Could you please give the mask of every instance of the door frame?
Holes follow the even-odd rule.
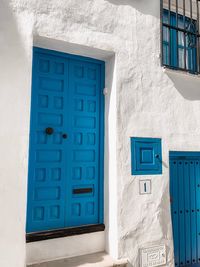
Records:
[[[90,230],[90,225],[86,226],[70,227],[68,232],[67,230],[68,228],[57,229],[47,232],[57,232],[57,235],[60,230],[62,236],[55,236],[58,237],[72,235],[76,234],[73,229],[77,228],[77,234],[91,232],[101,231],[105,229],[104,222],[104,157],[104,149],[105,141],[104,143],[105,129],[105,98],[103,92],[105,85],[105,63],[104,61],[93,58],[77,55],[67,53],[39,47],[33,46],[32,56],[32,80],[34,76],[34,64],[33,66],[34,58],[34,53],[43,53],[46,55],[51,55],[64,58],[84,61],[85,62],[89,62],[97,64],[100,66],[100,97],[99,108],[100,106],[99,115],[100,113],[99,134],[100,138],[99,143],[99,156],[100,160],[99,167],[99,221],[97,225],[92,225]],[[28,171],[27,194],[27,198],[26,219],[26,223],[27,221],[28,195],[30,194],[29,189],[30,191],[29,182],[29,176],[31,156],[30,147],[31,149],[31,141],[32,119],[32,108],[34,108],[33,103],[33,98],[35,95],[33,91],[32,82],[31,85],[31,93],[30,116],[29,136],[28,159]],[[37,240],[42,240],[52,238],[56,238],[52,236],[48,237],[48,235],[43,239],[41,234],[48,231],[42,231],[35,234],[41,236]],[[36,240],[32,240],[31,236],[35,233],[27,233],[26,236],[27,242],[37,241]],[[66,229],[66,231],[62,231],[62,229]]]
[[[181,157],[184,158],[190,157],[195,158],[200,157],[200,150],[199,152],[197,151],[170,151],[169,154],[169,158]]]

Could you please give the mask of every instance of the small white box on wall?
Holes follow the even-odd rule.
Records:
[[[142,248],[140,251],[140,266],[143,267],[153,267],[162,266],[166,264],[166,249],[165,245],[160,245],[156,246],[147,248]]]

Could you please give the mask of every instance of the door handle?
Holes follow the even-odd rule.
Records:
[[[52,135],[54,131],[54,129],[50,127],[48,127],[45,129],[45,133],[48,135]]]

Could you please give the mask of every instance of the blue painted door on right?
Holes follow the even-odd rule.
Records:
[[[175,266],[200,266],[200,153],[196,152],[170,152],[170,187],[171,209],[173,232],[174,246]]]
[[[102,206],[103,196],[103,124],[104,102],[103,96],[104,78],[104,63],[100,61],[37,48],[34,48],[33,61],[32,95],[31,116],[29,159],[28,196],[27,217],[27,232],[34,232],[76,226],[102,223],[103,205]]]

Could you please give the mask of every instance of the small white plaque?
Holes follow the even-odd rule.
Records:
[[[151,194],[151,180],[140,180],[139,183],[139,190],[140,194]]]
[[[161,266],[166,264],[166,249],[165,245],[159,245],[161,246],[156,246],[149,248],[145,248],[141,249],[141,267],[154,267]]]

